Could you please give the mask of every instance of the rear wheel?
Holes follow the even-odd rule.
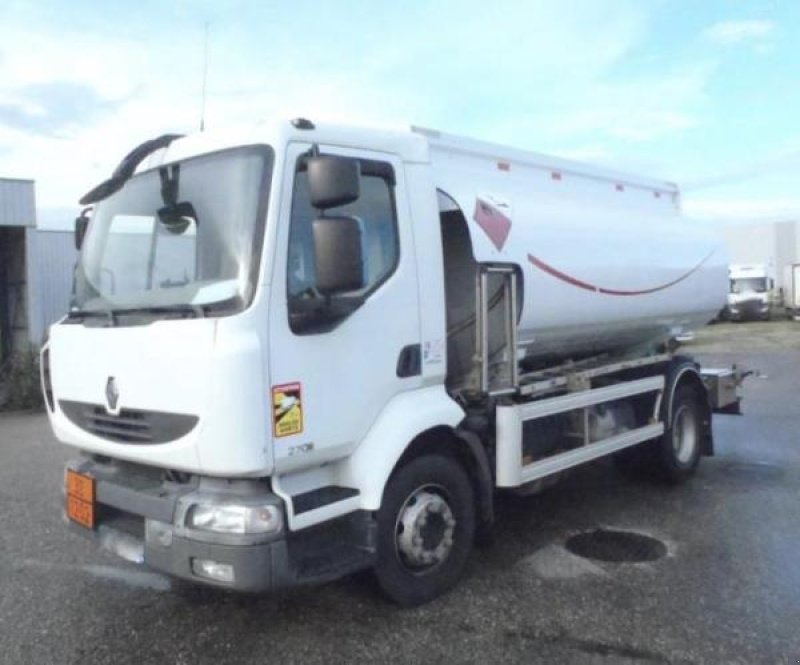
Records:
[[[670,419],[668,426],[662,438],[658,441],[655,470],[659,476],[672,483],[681,483],[694,474],[700,459],[703,434],[703,421],[700,401],[701,397],[697,390],[690,386],[684,385],[677,388],[673,398]]]
[[[475,530],[474,494],[470,480],[462,466],[452,458],[436,455],[426,455],[415,459],[399,469],[390,480],[385,490],[381,507],[378,513],[378,556],[374,571],[380,587],[391,600],[403,606],[414,606],[427,602],[444,593],[454,586],[462,574],[472,548]]]
[[[666,427],[664,434],[660,438],[626,449],[615,455],[615,461],[619,469],[626,475],[633,477],[646,477],[655,478],[675,484],[683,482],[693,475],[699,463],[704,432],[703,414],[701,393],[693,386],[683,385],[677,388],[673,396],[669,421],[665,423]]]

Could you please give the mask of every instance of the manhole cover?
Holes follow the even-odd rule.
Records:
[[[633,532],[598,529],[593,531],[579,534],[568,539],[566,543],[567,550],[576,555],[586,558],[607,562],[619,563],[624,562],[645,562],[654,561],[666,555],[667,551],[665,544],[654,538]]]

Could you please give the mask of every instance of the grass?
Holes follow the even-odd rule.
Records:
[[[38,411],[43,410],[44,404],[40,381],[39,364],[39,351],[34,348],[29,348],[13,354],[0,368],[0,384],[4,388],[5,400],[0,397],[0,411]]]

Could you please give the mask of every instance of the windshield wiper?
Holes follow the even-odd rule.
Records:
[[[111,326],[116,325],[115,312],[109,309],[87,310],[76,309],[68,310],[67,317],[68,320],[73,320],[78,319],[83,320],[87,318],[106,318]]]
[[[203,318],[207,315],[204,305],[178,304],[170,305],[157,305],[113,310],[113,315],[125,315],[142,313],[146,314],[150,313],[154,314],[163,313],[180,313],[189,315],[194,318]]]
[[[119,190],[134,173],[139,164],[148,156],[157,150],[169,146],[171,142],[184,136],[180,134],[166,134],[143,143],[127,154],[113,172],[111,177],[94,188],[82,197],[79,201],[81,205],[90,205],[106,198]]]
[[[74,309],[69,311],[67,315],[68,320],[84,320],[88,318],[103,318],[107,319],[109,326],[114,328],[118,323],[118,317],[139,314],[179,313],[194,318],[206,318],[206,307],[202,305],[180,304],[173,305],[159,305],[120,309],[109,309],[87,310]]]

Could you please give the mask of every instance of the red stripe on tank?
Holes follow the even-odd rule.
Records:
[[[586,282],[560,271],[552,266],[532,255],[528,253],[528,259],[534,266],[556,278],[579,288],[590,291],[607,295],[622,296],[633,296],[644,295],[660,291],[668,288],[686,279],[695,272],[711,257],[714,252],[712,251],[695,266],[680,277],[664,284],[652,288],[637,290],[632,290],[612,289],[599,286]]]

